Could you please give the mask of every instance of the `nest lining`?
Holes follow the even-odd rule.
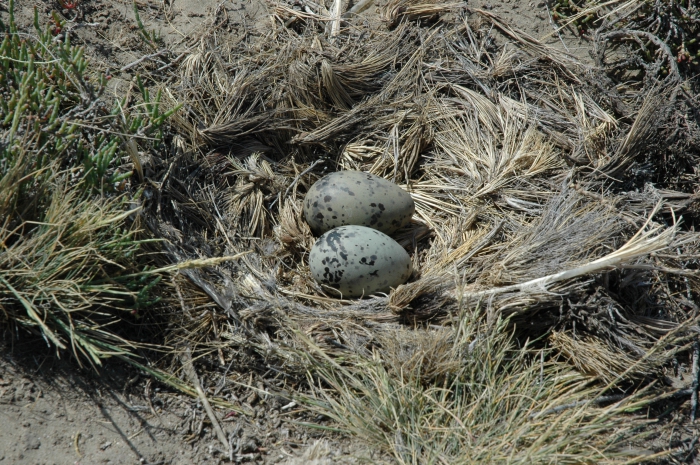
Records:
[[[683,284],[694,297],[699,285],[695,272],[680,277],[672,271],[696,266],[681,258],[697,247],[697,235],[683,226],[664,191],[649,185],[644,194],[623,188],[625,171],[659,130],[659,119],[674,106],[672,83],[662,81],[643,99],[641,93],[627,96],[630,114],[616,116],[605,77],[569,56],[511,28],[493,14],[453,4],[421,10],[387,9],[394,19],[381,26],[350,17],[338,34],[329,33],[323,21],[278,3],[266,32],[255,32],[234,44],[218,41],[215,32],[201,39],[199,50],[184,60],[178,85],[169,89],[174,101],[185,104],[175,118],[181,138],[171,175],[147,213],[152,231],[166,240],[174,260],[244,254],[239,260],[205,270],[187,270],[187,276],[217,302],[228,317],[228,340],[251,345],[261,354],[273,354],[288,371],[299,362],[287,349],[299,345],[295,330],[311,336],[328,354],[381,350],[383,335],[395,331],[418,331],[413,324],[449,325],[460,307],[480,308],[487,322],[508,316],[517,328],[536,338],[557,328],[551,342],[583,372],[594,373],[619,350],[638,362],[662,334],[681,344],[696,327],[674,290]],[[302,216],[301,201],[307,189],[323,175],[336,170],[363,170],[396,182],[411,193],[417,205],[412,223],[392,236],[411,253],[415,272],[411,281],[385,296],[343,301],[326,294],[311,278],[306,258],[314,240]],[[672,350],[626,374],[628,364],[610,363],[604,377],[644,375],[676,352]],[[576,347],[601,347],[585,357],[574,357]],[[496,42],[492,25],[502,34]]]

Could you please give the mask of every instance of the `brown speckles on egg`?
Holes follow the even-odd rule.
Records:
[[[363,225],[390,234],[409,222],[415,210],[415,205],[410,195],[398,186],[382,178],[366,173],[355,171],[340,171],[325,176],[310,188],[303,202],[305,218],[315,235],[320,235],[336,227],[343,225]],[[322,212],[330,212],[334,214],[319,216]]]
[[[407,252],[395,241],[379,231],[366,227],[353,225],[339,227],[325,233],[316,241],[309,255],[309,263],[313,277],[323,285],[338,290],[344,298],[367,296],[379,292],[387,293],[391,288],[403,283],[411,276],[411,261]]]

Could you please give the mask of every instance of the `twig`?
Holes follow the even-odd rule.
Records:
[[[141,427],[141,428],[127,438],[130,441],[139,435],[144,431],[144,427]]]
[[[696,436],[691,442],[686,450],[690,452],[689,453],[684,460],[685,463],[690,463],[689,461],[692,456],[696,451],[695,447],[700,439],[700,436]]]
[[[342,0],[334,0],[330,13],[331,23],[326,27],[329,27],[330,38],[336,37],[339,34],[340,30],[341,10],[342,6]]]
[[[311,165],[298,175],[295,178],[286,189],[284,194],[284,198],[287,198],[291,189],[295,186],[302,177],[309,172],[316,166],[325,162],[326,161],[322,159],[317,159],[319,160],[314,161]],[[276,204],[279,199],[278,196],[270,205],[270,209]]]
[[[566,22],[561,26],[555,29],[554,31],[547,34],[539,39],[541,42],[551,37],[555,32],[556,34],[573,24],[578,20],[609,6],[620,2],[620,0],[613,0],[602,3],[598,3],[591,7],[581,10],[576,14],[568,17]],[[603,19],[628,6],[635,3],[635,0],[629,1],[621,7],[605,15]],[[636,9],[631,12],[636,12]],[[632,13],[628,13],[626,16]]]
[[[504,223],[502,219],[498,224],[496,224],[488,234],[471,250],[463,257],[459,259],[458,264],[460,265],[464,263],[470,259],[478,253],[484,248],[491,243],[493,239],[500,231]]]
[[[693,381],[692,385],[690,422],[695,423],[698,404],[698,390],[700,383],[700,341],[695,340],[692,359],[692,369]]]
[[[79,446],[79,442],[81,437],[81,432],[77,432],[74,437],[74,449],[81,460],[83,456],[83,455],[80,450]]]
[[[325,162],[325,160],[321,159],[314,161],[307,169],[306,169],[296,177],[295,178],[285,191],[285,193],[284,197],[286,198],[293,187],[300,179],[302,177],[309,172],[316,166]]]
[[[275,7],[282,12],[293,16],[284,23],[285,27],[289,27],[290,26],[300,19],[311,19],[317,21],[330,22],[332,19],[324,6],[317,14],[307,5],[303,6],[306,13],[289,8],[281,4],[279,4]],[[315,6],[320,6],[312,2],[310,3]]]
[[[521,31],[515,29],[506,23],[502,22],[501,18],[494,14],[480,9],[474,9],[475,12],[489,19],[497,29],[510,38],[520,43],[524,46],[537,53],[544,56],[553,61],[561,63],[565,65],[572,62],[576,63],[578,61],[570,54],[555,48],[544,44],[535,38]]]
[[[567,53],[571,53],[566,44],[563,40],[559,31],[553,21],[553,19],[548,5],[545,2],[545,7],[547,11],[550,25],[553,27],[554,31],[562,44]]]
[[[317,11],[315,12],[312,11],[313,14],[329,16],[329,13],[326,7],[321,4],[315,2],[310,0],[305,0],[301,3],[303,3],[305,7],[305,9],[311,9],[310,7],[314,8]]]
[[[220,425],[206,396],[202,388],[192,362],[191,351],[189,347],[187,347],[181,357],[181,360],[185,373],[188,377],[193,385],[212,424],[220,441],[229,453],[231,453],[230,445],[224,432]]]
[[[355,4],[352,8],[342,15],[342,19],[347,19],[354,15],[356,15],[364,11],[371,6],[374,0],[361,0]]]
[[[151,399],[151,394],[150,390],[152,379],[148,379],[145,385],[144,390],[144,394],[148,404],[148,406],[151,412],[158,420],[162,427],[164,425],[160,415],[156,412]]]
[[[612,395],[608,396],[603,396],[589,400],[585,400],[569,403],[539,412],[532,413],[528,416],[531,419],[537,418],[580,406],[585,405],[590,403],[595,405],[610,402],[618,401],[623,399],[627,396],[621,395]],[[660,395],[653,399],[648,403],[657,403],[669,399],[675,399],[684,398],[696,391],[692,389],[681,389],[679,390],[670,392]]]
[[[187,55],[187,53],[183,53],[170,62],[162,66],[155,71],[162,71],[176,64],[183,58]]]
[[[102,25],[98,22],[93,22],[95,23],[79,23],[73,24],[63,29],[66,34],[82,28],[93,27],[98,27]]]
[[[184,271],[189,269],[209,267],[215,266],[228,261],[238,260],[245,255],[253,252],[249,250],[230,256],[214,257],[202,259],[196,259],[186,260],[182,262],[156,269],[122,276],[125,277],[131,277],[151,275],[157,273],[177,271]],[[138,211],[138,209],[127,211],[129,214]]]
[[[138,59],[126,65],[119,70],[123,72],[136,66],[142,62],[146,60],[153,59],[165,55],[169,51],[166,49],[162,49],[150,55],[145,55]]]
[[[67,29],[71,31],[83,28],[90,27],[98,27],[102,25],[98,22],[93,22],[95,23],[79,23],[71,25],[66,28]]]

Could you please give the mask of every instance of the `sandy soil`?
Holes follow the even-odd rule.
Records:
[[[159,386],[130,367],[116,362],[108,363],[97,372],[90,368],[79,369],[74,360],[58,360],[50,349],[37,346],[36,341],[25,340],[10,347],[6,345],[0,348],[0,463],[44,465],[85,464],[152,464],[170,465],[231,463],[229,454],[223,450],[200,403],[196,400]],[[350,440],[340,440],[298,427],[294,424],[294,408],[284,408],[290,403],[284,399],[261,399],[250,392],[242,404],[252,414],[244,415],[218,410],[219,420],[234,449],[233,463],[331,464],[388,463],[387,459]]]
[[[5,328],[0,344],[0,464],[213,464],[229,462],[214,434],[201,405],[196,401],[168,390],[131,369],[116,363],[109,363],[97,373],[89,368],[80,369],[74,360],[59,360],[37,340]],[[355,463],[383,463],[389,460],[347,439],[339,440],[296,427],[290,419],[284,398],[257,402],[253,397],[247,404],[255,414],[243,417],[218,411],[224,428],[235,446],[234,462],[306,464]],[[94,65],[112,75],[111,91],[121,96],[137,71],[139,66],[119,71],[148,53],[139,37],[131,1],[82,0],[77,9],[62,12],[76,24],[88,25],[72,30],[72,40],[84,46]],[[195,2],[138,0],[140,15],[147,29],[159,31],[174,58],[198,44],[198,32],[224,17],[229,33],[234,36],[247,28],[265,27],[267,8],[261,1],[228,1],[202,0]],[[566,50],[584,60],[588,60],[588,43],[567,30],[555,35],[547,3],[542,1],[490,0],[486,2],[469,3],[471,7],[487,9],[534,37],[543,38],[546,43]],[[36,7],[42,22],[48,22],[52,10],[60,10],[59,1],[28,0],[18,2],[18,23],[27,30],[31,30],[32,10]],[[0,2],[3,21],[7,15],[6,3]]]
[[[0,458],[4,463],[51,464],[97,464],[167,463],[178,464],[193,463],[198,447],[177,432],[183,421],[182,414],[187,411],[187,406],[176,398],[164,399],[155,392],[137,392],[143,389],[153,390],[137,376],[129,378],[128,374],[111,365],[102,370],[99,376],[88,370],[77,370],[73,364],[59,360],[48,354],[37,354],[28,359],[18,359],[13,355],[17,351],[6,348],[0,361]],[[204,457],[198,456],[199,463],[211,463]],[[205,433],[200,440],[206,444]]]

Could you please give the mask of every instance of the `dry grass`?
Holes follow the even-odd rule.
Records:
[[[174,123],[185,139],[175,169],[163,185],[149,224],[156,235],[166,240],[173,260],[248,252],[241,260],[187,276],[220,306],[204,328],[193,316],[171,338],[196,341],[201,357],[251,350],[285,382],[307,372],[310,392],[280,390],[333,419],[334,426],[392,454],[401,463],[619,463],[641,462],[650,451],[622,450],[622,444],[637,439],[645,420],[632,414],[664,390],[657,387],[635,394],[633,389],[609,406],[593,399],[650,380],[697,335],[697,236],[680,215],[692,205],[684,194],[648,184],[644,195],[630,186],[646,145],[659,137],[659,119],[674,111],[676,91],[668,83],[621,94],[605,87],[609,80],[576,60],[514,30],[491,13],[432,2],[396,1],[385,7],[382,27],[370,16],[346,16],[337,23],[332,8],[298,11],[283,3],[275,4],[268,29],[232,44],[213,35],[202,39],[200,49],[184,60],[178,86],[167,89],[173,101],[184,104]],[[412,223],[394,236],[412,255],[416,272],[410,282],[383,296],[346,302],[330,297],[311,279],[306,258],[314,240],[301,217],[301,199],[309,186],[326,172],[347,169],[368,171],[398,183],[412,194],[417,207]],[[502,32],[497,46],[490,26]]]
[[[45,182],[55,184],[40,222],[27,220],[14,227],[7,221],[0,230],[0,242],[4,245],[0,259],[0,282],[3,286],[1,294],[4,317],[25,327],[39,329],[43,337],[60,349],[70,349],[77,354],[84,355],[93,363],[100,364],[100,359],[110,355],[128,353],[129,343],[109,330],[108,325],[115,322],[114,311],[132,312],[139,307],[123,308],[126,300],[138,305],[139,289],[129,289],[129,285],[118,283],[126,267],[125,257],[134,256],[141,246],[135,236],[137,231],[119,228],[127,217],[137,212],[126,208],[125,199],[95,200],[81,196],[80,191],[67,186],[69,172],[47,178]],[[111,270],[116,279],[106,279],[105,270]],[[13,305],[18,301],[22,306]]]
[[[603,406],[591,401],[599,391],[585,376],[557,362],[551,353],[526,347],[515,348],[503,320],[491,328],[484,327],[478,312],[457,313],[453,327],[430,330],[422,335],[411,329],[397,330],[383,341],[395,338],[393,343],[384,345],[369,357],[340,362],[328,357],[310,341],[306,353],[310,368],[309,381],[314,387],[314,396],[304,400],[316,411],[332,418],[335,424],[363,439],[372,447],[390,451],[398,463],[449,463],[470,464],[495,463],[635,463],[651,459],[619,446],[623,442],[640,438],[646,420],[628,414],[643,408],[651,400],[642,394],[618,399]]]
[[[214,29],[182,63],[177,80],[162,87],[171,105],[182,104],[171,120],[178,135],[153,176],[141,218],[174,264],[156,271],[175,272],[166,301],[173,309],[166,345],[199,361],[211,361],[209,379],[228,374],[213,367],[239,360],[239,372],[262,370],[273,390],[333,419],[331,427],[358,436],[404,463],[635,463],[671,453],[622,447],[642,439],[648,422],[640,412],[669,392],[658,383],[662,369],[698,335],[698,234],[694,232],[697,174],[685,174],[692,187],[682,192],[666,177],[639,180],[647,159],[648,144],[664,144],[663,118],[679,113],[675,81],[663,78],[620,92],[606,75],[510,27],[492,13],[431,1],[389,1],[380,18],[361,12],[343,16],[340,1],[299,10],[283,2],[273,5],[268,26],[234,43]],[[394,235],[413,257],[413,279],[384,296],[342,301],[326,295],[309,274],[307,257],[315,238],[301,218],[301,200],[312,183],[329,171],[364,170],[394,181],[411,193],[417,206],[412,223]],[[29,313],[22,321],[42,325],[37,296],[55,284],[53,269],[99,269],[116,263],[102,248],[124,239],[99,236],[100,227],[122,218],[106,213],[107,201],[84,205],[82,198],[57,194],[53,211],[76,211],[80,235],[56,218],[35,227],[53,234],[34,238],[50,250],[32,256],[36,243],[17,241],[1,260],[44,260],[45,269],[28,262],[23,286],[5,286]],[[102,288],[79,286],[83,293],[94,289],[107,307],[115,290],[105,281]],[[87,245],[90,253],[71,257],[73,239]],[[83,294],[56,288],[57,304]],[[58,331],[43,331],[57,345],[68,343]],[[78,333],[86,336],[103,329],[97,324]],[[173,375],[163,381],[186,390]],[[2,235],[12,234],[16,226],[5,226]],[[66,174],[55,171],[54,183]]]

